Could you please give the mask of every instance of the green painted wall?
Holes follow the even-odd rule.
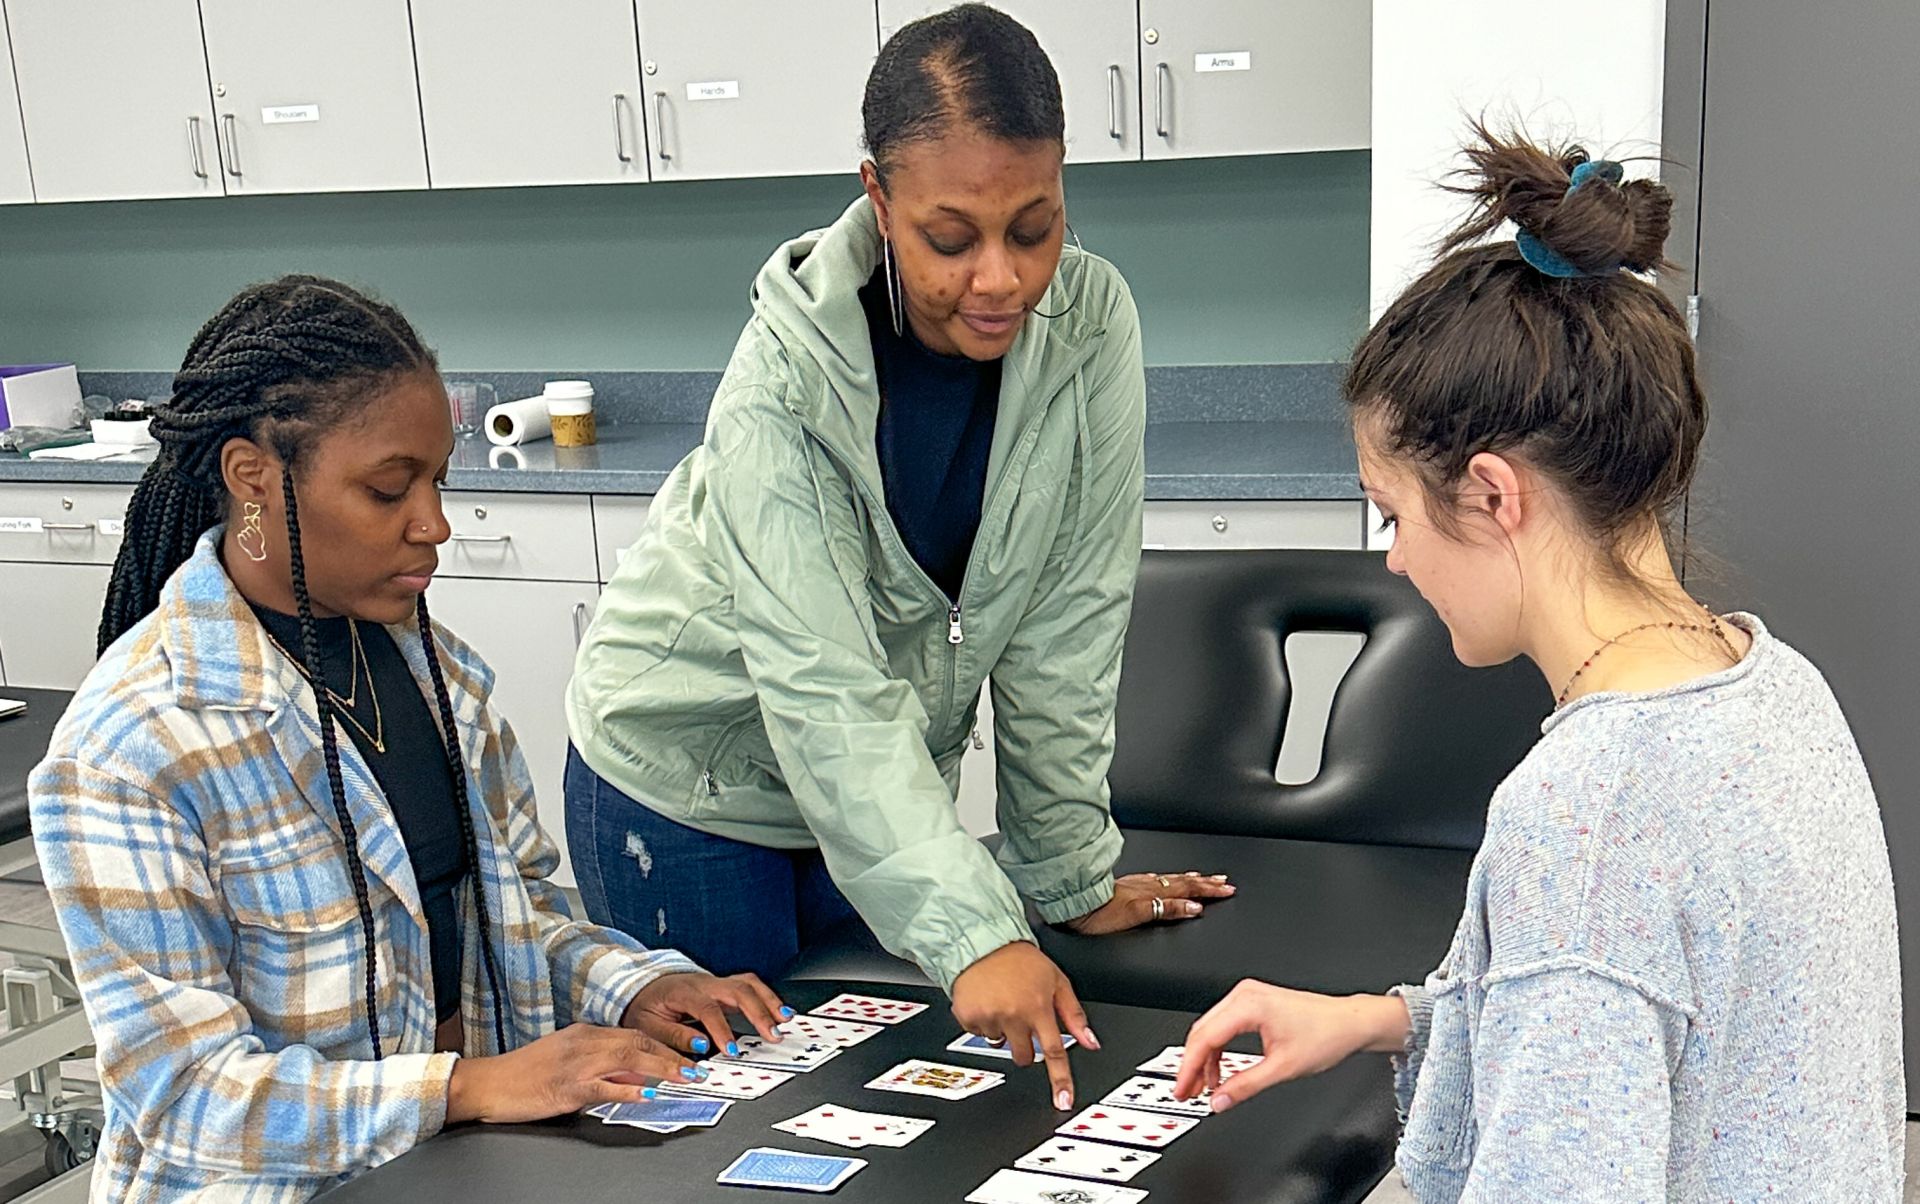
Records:
[[[372,288],[398,304],[424,331],[449,369],[687,370],[721,368],[745,317],[750,276],[780,240],[833,219],[858,189],[852,176],[673,184],[0,207],[0,362],[68,360],[98,371],[172,369],[196,327],[238,287],[289,270],[333,275]],[[1069,209],[1085,245],[1118,263],[1138,297],[1150,364],[1291,362],[1342,358],[1365,326],[1370,162],[1364,152],[1326,154],[1068,168]]]

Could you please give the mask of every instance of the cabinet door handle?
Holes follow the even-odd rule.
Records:
[[[226,173],[237,179],[242,176],[237,145],[236,116],[232,112],[221,115],[225,140]]]
[[[664,91],[656,91],[654,95],[655,118],[659,139],[658,158],[663,162],[671,161],[671,156],[666,147],[666,127],[665,104],[669,95]]]
[[[92,523],[70,523],[42,522],[42,530],[46,532],[90,532],[95,529]]]
[[[1170,136],[1166,113],[1167,86],[1170,78],[1170,69],[1166,62],[1157,63],[1156,72],[1155,103],[1156,127],[1158,135],[1164,139]]]
[[[590,616],[590,608],[587,602],[582,601],[575,604],[572,612],[574,636],[576,649],[580,647],[583,642],[586,629]]]
[[[1121,127],[1119,109],[1122,74],[1120,66],[1115,64],[1108,66],[1108,91],[1109,133],[1115,141],[1124,141],[1124,133]]]
[[[456,543],[487,544],[506,544],[512,540],[511,534],[486,535],[473,535],[454,533],[449,536],[450,541]]]
[[[627,96],[617,93],[613,96],[612,109],[615,137],[616,154],[620,163],[631,164],[633,160],[626,147],[624,112]]]
[[[195,177],[205,181],[210,178],[206,169],[200,131],[201,121],[200,116],[190,116],[187,120],[187,132],[191,168]]]

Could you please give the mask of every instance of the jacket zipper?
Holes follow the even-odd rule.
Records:
[[[752,721],[752,716],[745,720],[739,721],[725,731],[708,756],[706,766],[703,770],[700,781],[703,788],[708,797],[717,797],[720,791],[716,775],[713,767],[745,731]]]
[[[872,513],[877,516],[876,523],[932,596],[948,604],[949,630],[948,634],[947,681],[941,722],[934,730],[942,730],[951,720],[956,701],[958,647],[964,643],[963,601],[974,575],[974,565],[980,550],[977,538],[965,565],[958,599],[950,599],[910,554],[883,503],[878,504],[861,475],[795,410],[802,428],[849,479]],[[1051,407],[1050,403],[1029,417],[1014,444],[1015,448],[1025,447],[1031,455],[1031,442]],[[982,520],[991,511],[1005,488],[1006,474],[1002,474],[988,497],[983,497]],[[1071,369],[1060,378],[1060,384],[1071,378],[1091,356],[1090,352],[1076,358]],[[1047,392],[1050,398],[1057,394],[1060,385],[1056,384]]]

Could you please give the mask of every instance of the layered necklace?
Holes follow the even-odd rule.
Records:
[[[336,705],[336,713],[345,719],[370,743],[377,753],[384,755],[387,751],[384,739],[384,718],[371,670],[358,630],[357,621],[349,617],[347,621],[351,647],[349,692],[343,696],[330,685],[320,681],[304,662],[283,645],[263,623],[262,628],[268,639],[279,652],[300,669],[307,678],[323,687]],[[373,713],[374,726],[370,732],[355,713],[359,686],[364,674]]]

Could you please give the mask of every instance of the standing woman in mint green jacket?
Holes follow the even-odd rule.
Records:
[[[592,919],[677,947],[719,973],[750,969],[771,977],[814,936],[857,913],[888,949],[913,960],[952,995],[956,1017],[969,1031],[1008,1042],[1022,1065],[1038,1039],[1061,1108],[1073,1101],[1060,1030],[1097,1049],[1069,982],[1033,942],[1020,895],[1047,921],[1095,934],[1192,916],[1232,887],[1200,874],[1112,875],[1123,844],[1107,800],[1115,697],[1142,537],[1144,382],[1136,308],[1112,265],[1065,245],[1064,124],[1058,79],[1031,32],[993,8],[966,5],[903,27],[881,52],[865,89],[866,195],[831,226],[780,247],[753,284],[753,312],[713,401],[703,442],[666,482],[583,642],[569,694],[568,833],[584,903]],[[998,758],[999,861],[960,826],[953,797],[981,686],[991,681]]]

